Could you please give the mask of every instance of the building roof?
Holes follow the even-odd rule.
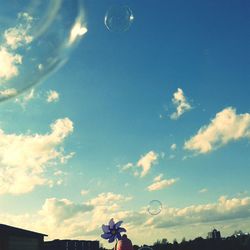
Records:
[[[40,233],[27,230],[19,228],[13,227],[8,225],[2,224],[0,224],[0,235],[1,233],[1,232],[5,232],[9,234],[21,235],[26,236],[48,236],[48,235]]]

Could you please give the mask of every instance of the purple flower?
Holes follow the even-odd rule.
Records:
[[[104,234],[101,235],[102,238],[107,239],[108,239],[108,242],[111,243],[116,239],[120,240],[121,238],[121,232],[126,232],[126,229],[119,226],[121,225],[123,221],[120,221],[116,223],[115,223],[113,219],[114,218],[110,219],[110,220],[108,225],[102,225],[102,229],[104,233]]]

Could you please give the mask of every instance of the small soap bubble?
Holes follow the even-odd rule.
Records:
[[[149,209],[147,209],[150,214],[152,215],[156,215],[160,213],[162,209],[162,203],[158,200],[151,200],[149,203],[148,208]]]
[[[134,16],[131,10],[128,6],[124,5],[115,5],[111,7],[110,7],[106,13],[105,16],[104,21],[105,25],[109,31],[114,32],[123,32],[127,31],[130,27],[134,20]]]

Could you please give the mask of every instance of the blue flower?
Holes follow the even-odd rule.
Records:
[[[104,233],[104,234],[101,235],[102,238],[107,239],[108,239],[108,242],[111,243],[116,239],[120,240],[121,238],[121,232],[126,232],[126,229],[119,226],[121,225],[123,221],[120,221],[116,223],[115,223],[113,219],[114,218],[110,219],[110,220],[108,225],[102,225],[102,229]]]

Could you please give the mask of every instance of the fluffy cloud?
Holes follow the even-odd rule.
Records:
[[[10,28],[4,31],[3,36],[3,42],[0,46],[0,84],[7,80],[11,79],[19,74],[18,66],[22,64],[22,56],[14,51],[15,50],[30,43],[32,41],[33,37],[29,35],[29,31],[30,31],[33,18],[26,13],[19,13],[17,19],[18,25]]]
[[[52,102],[57,102],[59,99],[59,93],[57,91],[51,90],[47,92],[47,102],[51,103]]]
[[[16,54],[12,52],[7,50],[5,47],[1,46],[0,47],[0,80],[8,80],[13,77],[17,75],[18,75],[18,65],[22,64],[22,56],[18,54]]]
[[[149,152],[145,155],[141,157],[137,163],[137,166],[142,168],[142,173],[141,171],[140,177],[144,177],[149,172],[151,168],[156,162],[158,158],[158,154],[157,154],[153,151],[151,151]]]
[[[241,226],[248,220],[245,226],[240,228],[243,230],[249,228],[250,209],[250,197],[238,198],[228,198],[224,196],[220,197],[217,202],[204,204],[193,205],[181,208],[169,207],[163,206],[162,211],[157,216],[153,216],[148,213],[146,207],[136,210],[123,210],[129,198],[120,194],[108,193],[103,193],[86,202],[78,203],[66,199],[48,198],[37,212],[16,215],[0,213],[0,217],[1,223],[3,223],[36,231],[45,233],[49,235],[49,239],[62,238],[82,239],[83,238],[96,239],[100,237],[101,229],[100,227],[102,223],[106,223],[113,217],[116,221],[121,220],[125,221],[123,225],[129,232],[129,236],[135,244],[151,243],[159,237],[163,237],[167,232],[171,234],[171,230],[181,231],[181,234],[173,234],[173,238],[187,236],[191,230],[193,233],[192,237],[196,237],[202,228],[206,234],[212,225],[219,225],[223,228],[223,223],[230,225],[237,223]],[[95,202],[101,198],[102,200],[108,197],[107,203],[101,202],[102,203]],[[191,224],[193,230],[189,229]],[[106,243],[102,239],[101,243]],[[230,228],[235,229],[235,226]]]
[[[163,179],[162,181],[163,174],[160,174],[160,175],[154,178],[154,182],[150,185],[147,187],[148,191],[154,191],[163,189],[173,185],[174,184],[180,179],[176,178],[168,179]]]
[[[176,120],[182,115],[186,112],[190,110],[192,108],[190,104],[187,101],[183,91],[181,88],[178,88],[176,92],[173,95],[172,101],[173,103],[176,107],[176,112],[172,113],[170,117],[171,119]]]
[[[73,217],[79,214],[80,213],[82,213],[93,210],[93,206],[84,204],[76,204],[71,201],[67,199],[63,199],[49,198],[48,200],[47,198],[42,208],[39,212],[39,214],[45,217],[56,225],[63,223],[64,221]]]
[[[32,42],[33,38],[29,33],[30,29],[31,29],[32,25],[33,18],[27,13],[19,13],[18,16],[18,22],[19,22],[17,26],[9,28],[10,29],[5,30],[4,35],[5,42],[6,46],[8,46],[12,49],[14,50],[20,47],[30,43]]]
[[[157,218],[150,219],[149,224],[156,228],[164,228],[176,226],[181,225],[185,225],[197,223],[203,223],[221,221],[241,218],[241,219],[250,217],[250,197],[240,198],[235,198],[229,199],[225,196],[219,198],[218,203],[211,203],[198,205],[194,205],[182,208],[172,208],[166,207],[162,211]]]
[[[0,131],[0,194],[10,193],[11,194],[20,194],[29,192],[33,190],[36,185],[51,185],[51,181],[45,177],[46,171],[48,168],[60,162],[62,162],[65,157],[68,158],[64,154],[62,144],[64,140],[73,130],[73,122],[68,118],[56,120],[51,126],[51,132],[48,134],[32,134],[34,135],[26,134],[8,134],[1,130]]]
[[[207,153],[212,151],[232,141],[235,141],[244,138],[250,138],[250,113],[240,114],[236,114],[236,110],[232,107],[228,107],[216,114],[215,118],[213,118],[209,124],[200,128],[196,135],[195,135],[185,142],[184,149],[195,151],[197,153]]]

